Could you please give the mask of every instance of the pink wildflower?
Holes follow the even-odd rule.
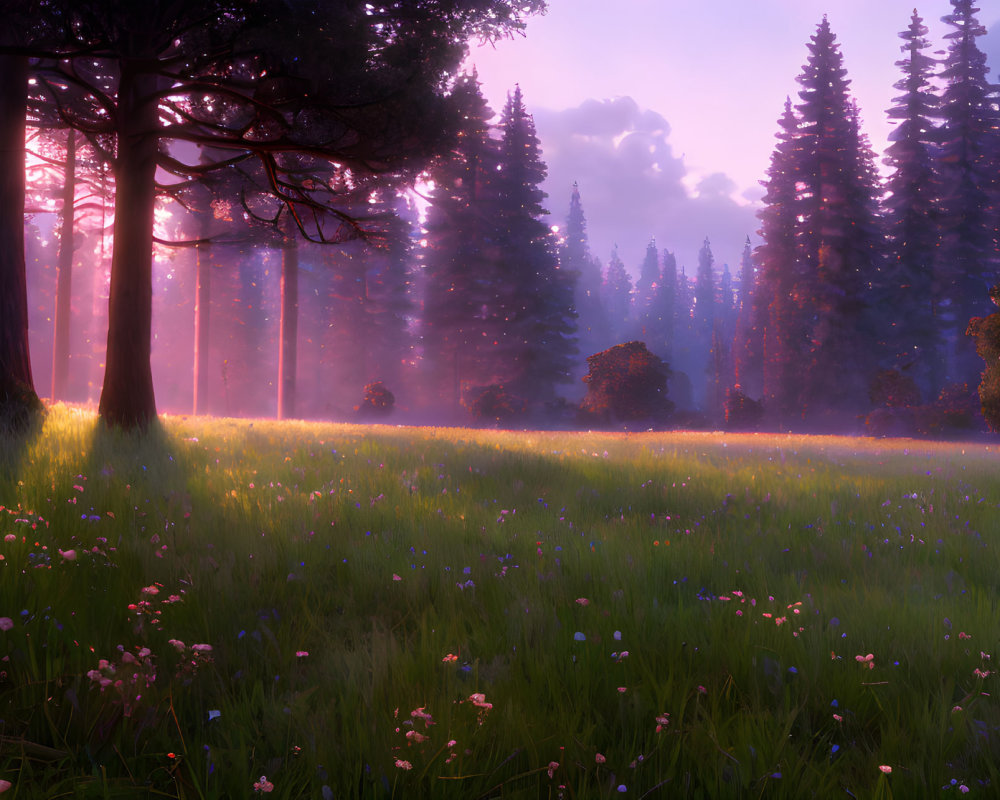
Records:
[[[395,766],[400,769],[405,770],[411,770],[412,766],[411,762],[405,760],[399,759],[395,759]]]
[[[8,617],[0,617],[0,631],[9,631],[14,627],[14,623],[12,619]]]
[[[885,774],[891,774],[892,771],[892,767],[888,765],[880,765],[879,768],[880,771]]]
[[[259,794],[272,792],[274,789],[273,783],[267,780],[266,776],[262,775],[259,781],[255,782],[253,786],[255,792]]]

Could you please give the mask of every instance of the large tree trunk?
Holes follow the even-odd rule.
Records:
[[[0,59],[0,410],[17,416],[39,405],[32,378],[29,354],[27,293],[24,253],[24,210],[25,124],[28,60],[26,56],[2,55]]]
[[[210,259],[207,245],[199,244],[196,249],[196,290],[194,322],[194,371],[193,414],[197,415],[206,413],[208,397],[208,359],[210,339],[210,312],[211,282]]]
[[[76,179],[76,132],[71,128],[67,133],[67,141],[62,198],[61,225],[54,324],[51,397],[53,401],[65,398],[68,380],[72,291],[72,271],[75,234],[74,227],[75,216],[74,212]]]
[[[285,246],[282,251],[281,302],[279,340],[278,389],[277,419],[283,419],[296,417],[296,373],[297,351],[298,287],[298,256],[297,233],[293,226],[289,225],[290,233],[286,234]]]
[[[159,127],[155,76],[143,72],[133,60],[122,60],[119,87],[117,153],[114,169],[116,188],[114,233],[109,304],[109,324],[105,373],[99,409],[100,416],[107,424],[124,428],[144,428],[156,417],[151,362],[153,216],[155,199],[155,176]]]

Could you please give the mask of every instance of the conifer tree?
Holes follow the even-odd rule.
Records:
[[[590,252],[585,216],[578,184],[574,182],[572,191],[563,244],[559,254],[560,269],[576,275],[574,307],[577,313],[577,333],[580,352],[586,354],[598,352],[611,345],[606,311],[601,301],[601,285],[602,281],[600,261]]]
[[[734,381],[747,396],[757,398],[761,397],[763,386],[763,334],[766,324],[767,303],[754,261],[750,239],[747,235],[741,258],[740,270],[738,274],[739,294],[737,302],[737,316],[733,347],[733,359]]]
[[[651,337],[650,348],[666,362],[670,364],[674,356],[677,322],[677,288],[678,282],[676,258],[671,251],[664,249],[662,257],[662,269],[655,289],[652,316],[656,321],[656,329]]]
[[[660,268],[658,251],[654,237],[647,245],[646,252],[639,271],[639,276],[635,284],[635,296],[634,303],[636,315],[640,323],[644,328],[647,324],[649,311],[652,304],[656,286],[660,278]]]
[[[890,352],[904,369],[919,382],[926,397],[936,397],[941,383],[935,314],[934,261],[939,235],[936,205],[937,181],[933,161],[936,133],[934,122],[938,115],[939,102],[930,83],[937,61],[928,54],[927,28],[915,10],[908,28],[900,34],[904,58],[896,63],[904,75],[894,86],[901,92],[888,112],[889,119],[899,121],[891,135],[885,161],[893,170],[887,181],[886,208],[888,252],[886,277],[879,300],[893,308]]]
[[[459,77],[451,94],[460,107],[463,124],[451,149],[435,161],[429,173],[434,185],[427,212],[422,260],[423,274],[423,311],[421,323],[426,378],[423,384],[443,391],[437,398],[427,398],[433,404],[444,403],[457,413],[464,385],[492,383],[488,344],[496,337],[493,321],[484,311],[492,305],[499,253],[496,228],[496,190],[493,184],[500,161],[499,145],[490,135],[489,121],[494,115],[482,95],[476,73]]]
[[[497,354],[514,392],[529,401],[550,402],[555,399],[556,383],[571,383],[577,351],[575,312],[573,308],[576,273],[559,269],[552,232],[543,220],[547,213],[542,204],[547,195],[540,188],[547,174],[533,120],[525,106],[520,88],[516,86],[501,115],[500,169],[497,175],[499,239],[501,250],[502,275],[496,287],[498,302],[493,310],[501,331]]]
[[[870,307],[869,287],[876,281],[880,267],[881,233],[873,184],[873,158],[860,134],[857,110],[849,97],[847,75],[836,39],[825,16],[808,46],[810,54],[800,78],[800,121],[796,138],[799,178],[804,187],[797,200],[802,223],[798,246],[805,270],[805,289],[814,320],[809,329],[810,351],[808,362],[801,365],[805,382],[805,418],[833,424],[852,419],[867,406],[867,387],[877,363],[873,345],[877,338],[877,310]]]
[[[701,401],[707,410],[712,401],[711,392],[709,386],[714,379],[714,366],[710,360],[713,349],[713,336],[716,320],[716,289],[713,269],[714,257],[707,236],[699,252],[695,288],[695,299],[693,319],[694,328],[692,378],[696,401]]]
[[[991,286],[997,280],[1000,260],[996,242],[998,223],[997,171],[1000,166],[997,150],[998,117],[992,88],[987,79],[986,57],[976,40],[987,32],[976,16],[979,10],[971,0],[951,0],[954,11],[941,19],[952,29],[946,36],[949,46],[941,77],[945,82],[941,105],[940,150],[938,160],[940,179],[941,236],[936,267],[936,293],[939,297],[938,316],[947,344],[946,380],[975,386],[981,366],[971,341],[962,335],[971,317],[984,315],[989,309],[985,299]]]
[[[608,312],[611,334],[612,338],[622,338],[627,331],[632,305],[632,280],[618,254],[617,245],[613,248],[605,274],[602,290],[605,306]]]
[[[800,171],[796,151],[798,124],[790,99],[786,98],[784,110],[779,120],[778,143],[773,152],[765,183],[764,208],[760,211],[762,243],[757,251],[760,274],[756,297],[768,300],[761,334],[763,346],[763,405],[771,423],[781,428],[788,427],[801,411],[801,368],[808,352],[805,299],[800,287],[804,283],[797,245],[798,221],[797,185]]]

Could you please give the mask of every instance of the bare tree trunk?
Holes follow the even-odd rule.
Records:
[[[144,428],[156,417],[156,410],[151,367],[152,273],[153,220],[155,197],[155,176],[159,126],[155,76],[143,72],[135,60],[122,60],[118,102],[118,149],[115,163],[116,199],[109,307],[109,326],[105,373],[99,410],[100,415],[107,424],[127,428]]]
[[[70,128],[67,133],[67,140],[62,197],[61,226],[54,321],[51,397],[53,401],[65,398],[69,369],[73,258],[75,235],[74,225],[75,221],[76,157],[76,132]]]
[[[281,302],[279,340],[278,389],[277,419],[283,419],[296,417],[296,373],[297,351],[298,289],[298,254],[297,233],[292,226],[288,226],[293,230],[286,234],[285,245],[282,251]]]
[[[194,357],[194,377],[193,413],[197,415],[206,413],[208,398],[208,385],[209,381],[208,362],[210,335],[210,308],[211,286],[210,258],[208,252],[208,245],[199,244],[196,249],[196,289],[194,331],[195,346]]]
[[[25,124],[28,58],[3,54],[0,58],[0,407],[19,414],[39,405],[32,378],[29,352],[27,287],[24,254],[24,210]]]

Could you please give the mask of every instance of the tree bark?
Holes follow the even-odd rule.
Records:
[[[279,340],[278,387],[277,419],[281,420],[296,417],[296,378],[298,299],[298,249],[296,232],[292,225],[292,231],[286,234],[285,245],[282,251],[281,301]]]
[[[27,56],[3,55],[0,59],[0,406],[37,406],[38,401],[33,382],[29,355],[27,290],[24,254],[25,142],[25,124],[28,64]]]
[[[70,128],[67,132],[67,140],[62,197],[61,226],[54,321],[51,396],[52,400],[65,399],[69,373],[73,259],[75,235],[74,225],[75,221],[76,157],[76,132]]]
[[[197,415],[206,413],[208,398],[208,359],[210,339],[210,312],[211,282],[210,259],[207,245],[198,245],[196,249],[196,289],[194,331],[195,346],[194,357],[194,371],[193,414]]]
[[[109,307],[109,324],[105,373],[99,409],[100,416],[107,424],[127,429],[145,428],[156,416],[151,364],[153,218],[155,199],[155,177],[159,125],[156,95],[156,76],[142,71],[134,60],[122,59],[118,98],[117,155],[114,166],[116,196]]]

